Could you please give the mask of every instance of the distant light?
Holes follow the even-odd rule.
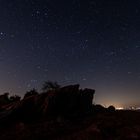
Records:
[[[132,111],[133,110],[137,109],[135,107],[131,107]]]
[[[135,108],[138,110],[140,110],[140,107]]]
[[[119,107],[115,109],[119,110],[123,110],[125,108],[121,107]]]

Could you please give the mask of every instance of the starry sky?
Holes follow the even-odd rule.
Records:
[[[64,85],[79,83],[82,88],[87,87],[96,89],[96,93],[94,101],[95,103],[99,103],[107,106],[111,104],[117,107],[126,106],[140,106],[140,24],[140,0],[59,0],[0,0],[0,92],[1,94],[7,91],[13,94],[23,95],[26,91],[35,87],[40,90],[43,82],[47,80],[57,81],[59,84]]]

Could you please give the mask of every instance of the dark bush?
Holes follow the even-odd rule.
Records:
[[[20,101],[21,97],[17,95],[12,95],[14,96],[10,96],[10,101],[13,102]]]
[[[112,105],[108,107],[108,111],[112,113],[113,111],[114,113],[116,109],[115,108],[115,107]]]
[[[24,99],[31,96],[35,95],[39,95],[38,94],[37,90],[33,88],[32,90],[26,92],[25,96],[24,94]]]

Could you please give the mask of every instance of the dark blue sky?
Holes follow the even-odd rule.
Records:
[[[0,3],[0,93],[7,91],[11,92],[11,94],[18,94],[23,95],[28,90],[34,87],[40,89],[43,82],[47,80],[57,81],[63,85],[78,83],[83,87],[96,88],[95,102],[107,105],[112,104],[118,107],[123,106],[129,106],[133,105],[140,106],[140,35],[140,0],[131,1],[133,0],[85,0],[35,0],[1,0]]]

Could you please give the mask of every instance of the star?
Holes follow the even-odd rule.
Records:
[[[36,14],[40,14],[40,10],[39,12],[37,9]]]
[[[0,32],[0,35],[4,35],[4,33],[2,32]]]
[[[129,75],[133,73],[130,71],[127,72]]]
[[[81,80],[85,81],[88,79],[84,78]]]

